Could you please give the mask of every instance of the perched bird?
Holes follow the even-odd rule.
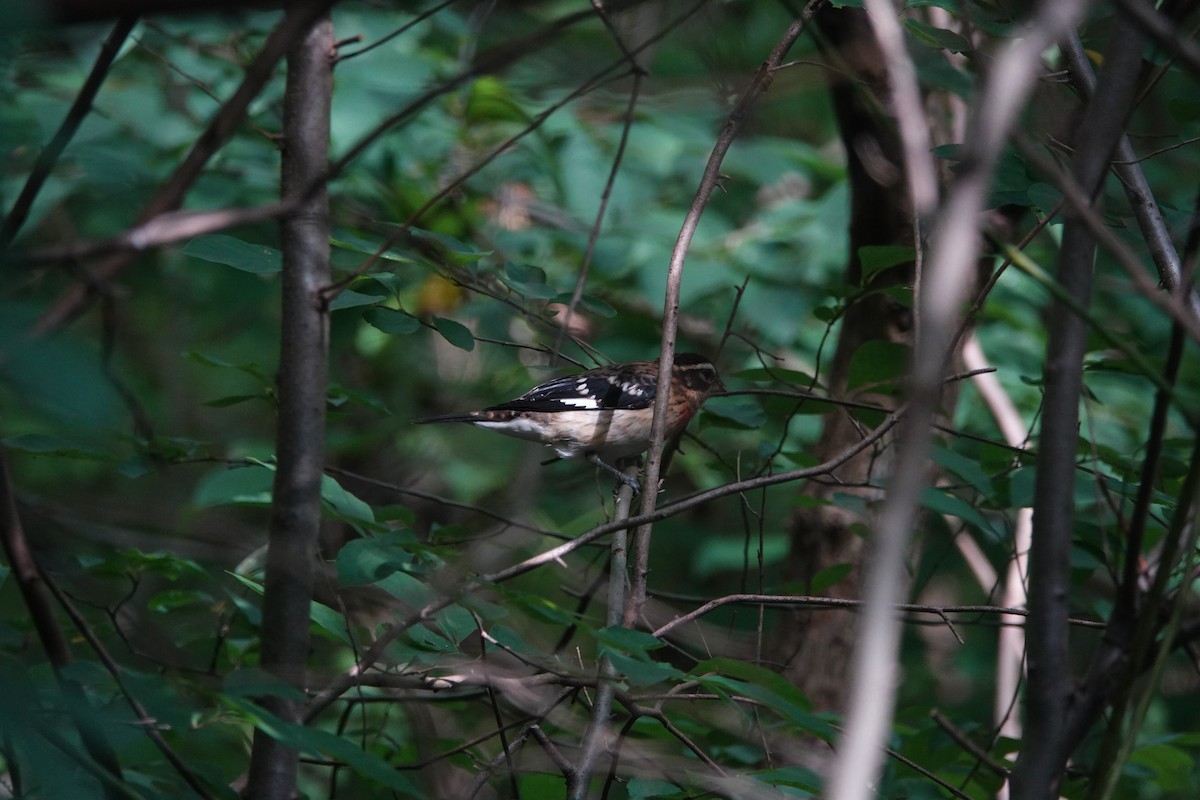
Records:
[[[613,465],[620,460],[640,453],[649,448],[657,384],[658,361],[641,361],[606,366],[542,383],[515,399],[483,410],[418,419],[416,423],[464,422],[520,438],[541,442],[554,449],[562,459],[583,458],[609,472],[638,492],[640,486]],[[666,433],[667,439],[681,433],[712,392],[726,390],[713,364],[705,357],[691,353],[677,353],[673,363]]]

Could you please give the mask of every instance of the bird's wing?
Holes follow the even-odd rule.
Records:
[[[646,408],[653,404],[656,392],[657,376],[654,370],[618,368],[594,370],[580,374],[556,379],[537,386],[518,398],[487,409],[491,411],[550,412],[589,410],[597,411]]]

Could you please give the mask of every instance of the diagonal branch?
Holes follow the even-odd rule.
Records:
[[[36,198],[62,153],[91,109],[95,98],[124,42],[136,23],[136,16],[125,16],[118,20],[102,44],[93,67],[55,134],[39,155],[18,197],[0,229],[0,251],[10,245],[25,222]]]
[[[273,76],[275,68],[292,44],[305,34],[314,21],[329,8],[334,0],[323,0],[305,5],[303,13],[287,14],[271,32],[257,56],[247,68],[240,84],[234,93],[216,113],[170,178],[160,186],[138,216],[134,226],[138,227],[165,213],[178,209],[210,158],[234,135],[249,105]],[[135,251],[118,251],[98,266],[88,282],[76,284],[62,294],[38,320],[33,330],[35,336],[45,336],[66,325],[88,307],[101,287],[114,279],[133,262]]]

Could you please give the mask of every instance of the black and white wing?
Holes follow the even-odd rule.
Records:
[[[647,408],[654,402],[657,383],[657,372],[652,362],[638,362],[611,367],[604,367],[579,374],[555,379],[535,387],[518,398],[487,409],[493,411],[536,412],[598,411]]]

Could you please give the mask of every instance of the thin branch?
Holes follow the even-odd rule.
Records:
[[[1111,167],[1120,180],[1138,223],[1149,252],[1155,263],[1160,281],[1168,292],[1174,292],[1181,283],[1182,273],[1181,261],[1144,172],[1139,163],[1127,134],[1122,133],[1117,145]],[[1065,36],[1063,49],[1075,84],[1086,103],[1094,95],[1096,82],[1089,60],[1078,35]],[[1200,296],[1194,291],[1188,291],[1186,303],[1193,317],[1200,318]]]
[[[633,72],[633,83],[623,120],[622,132],[602,194],[593,224],[590,231],[572,295],[562,316],[561,328],[554,345],[555,355],[561,350],[563,339],[570,330],[572,321],[586,288],[590,267],[613,187],[623,162],[623,158],[634,119],[634,114],[640,94],[644,74],[640,69]],[[602,13],[602,16],[608,24],[608,15]]]
[[[380,634],[358,663],[331,680],[327,686],[310,699],[305,718],[312,719],[358,682],[361,675],[380,659],[391,642],[411,627],[424,621],[453,602],[456,597],[467,595],[490,584],[505,582],[549,563],[553,563],[601,537],[617,531],[667,518],[722,497],[757,488],[811,478],[830,473],[874,445],[894,427],[902,412],[898,412],[885,420],[858,443],[821,465],[753,478],[700,492],[676,502],[656,508],[651,514],[641,514],[627,520],[604,523],[562,544],[511,566],[466,582],[458,590],[454,596],[446,596],[433,601],[401,618],[390,628]]]
[[[1148,0],[1118,0],[1118,6],[1146,33],[1152,37],[1193,72],[1200,76],[1200,47],[1195,42],[1180,35],[1176,23],[1161,13]]]
[[[334,62],[336,64],[369,52],[383,45],[406,32],[420,23],[458,1],[456,0],[442,0],[444,1],[422,12],[408,22],[370,44],[356,50],[346,53],[339,53]]]
[[[1090,199],[1079,183],[1051,160],[1035,149],[1021,134],[1014,136],[1014,143],[1021,155],[1047,176],[1050,182],[1063,193],[1065,209],[1078,218],[1092,236],[1109,251],[1133,282],[1134,289],[1179,322],[1193,340],[1200,342],[1200,320],[1191,308],[1190,300],[1172,293],[1164,293],[1146,273],[1142,260],[1113,230],[1090,205]]]
[[[609,743],[609,724],[614,694],[614,681],[619,679],[619,674],[607,656],[601,656],[599,667],[599,683],[590,721],[582,741],[580,753],[575,766],[568,775],[567,797],[571,800],[585,800],[589,793],[590,781],[601,752]],[[613,533],[609,569],[608,603],[606,621],[609,626],[620,625],[624,614],[628,564],[627,552],[628,538],[626,530],[622,529]],[[622,482],[615,504],[614,521],[628,520],[634,492],[629,484]],[[636,464],[632,464],[623,471],[630,479],[635,478],[638,470]]]
[[[865,600],[803,595],[742,594],[728,595],[708,601],[692,611],[677,617],[652,632],[652,637],[661,638],[677,628],[702,617],[721,607],[729,605],[755,605],[779,607],[808,607],[818,609],[857,609],[865,606]],[[982,605],[941,606],[923,604],[896,603],[890,610],[911,613],[932,614],[941,617],[945,622],[947,614],[990,614],[1028,617],[1028,611],[1022,608]],[[1071,618],[1071,623],[1076,626],[1090,628],[1103,628],[1105,623],[1101,621],[1078,618]]]
[[[90,72],[53,137],[40,153],[18,197],[0,229],[0,251],[11,244],[25,222],[37,196],[61,155],[92,108],[96,96],[127,37],[137,22],[137,16],[124,16],[119,18],[104,41]]]
[[[5,449],[0,445],[0,541],[34,628],[56,676],[68,711],[79,732],[80,740],[92,762],[84,767],[103,776],[105,797],[116,797],[122,793],[113,787],[123,784],[121,765],[108,739],[99,729],[95,719],[90,716],[91,706],[79,682],[65,677],[63,670],[73,662],[71,650],[46,591],[47,584],[33,556],[17,507]]]
[[[815,14],[826,5],[826,0],[810,0],[797,18],[789,26],[760,68],[728,116],[707,163],[695,196],[684,221],[671,255],[666,282],[658,379],[650,444],[644,472],[641,517],[654,513],[661,470],[673,363],[675,352],[683,269],[687,254],[701,217],[719,181],[722,162],[753,106],[769,87],[786,54],[804,31]],[[632,580],[629,611],[635,619],[639,617],[646,598],[646,581],[649,569],[650,527],[644,526],[634,531]]]
[[[70,618],[76,629],[87,642],[113,680],[117,688],[137,717],[139,729],[143,731],[168,762],[198,796],[210,800],[215,797],[176,752],[171,748],[157,728],[157,722],[144,705],[130,691],[123,678],[123,670],[104,646],[92,628],[57,584],[47,576],[43,579],[59,604]]]
[[[332,0],[304,4],[304,13],[287,13],[270,34],[252,63],[248,66],[237,90],[216,113],[170,178],[161,185],[140,213],[133,227],[142,226],[159,216],[177,209],[209,160],[235,133],[249,105],[273,76],[275,68],[287,51],[332,4]],[[45,336],[65,325],[85,310],[96,295],[98,287],[102,287],[117,277],[133,261],[134,251],[123,250],[116,252],[94,270],[87,283],[79,283],[64,292],[40,317],[33,329],[35,336]]]
[[[910,387],[910,410],[900,430],[897,454],[873,536],[874,553],[862,581],[867,603],[854,653],[846,723],[828,791],[830,800],[862,800],[869,797],[882,765],[881,749],[889,733],[897,682],[900,628],[891,609],[902,598],[908,541],[926,479],[926,460],[941,383],[976,259],[981,219],[995,166],[1009,131],[1017,119],[1038,75],[1041,52],[1072,27],[1082,8],[1082,2],[1042,2],[1024,38],[1018,39],[997,59],[969,124],[962,167],[935,218],[919,299],[920,319]]]
[[[943,730],[964,750],[974,757],[995,775],[1006,779],[1010,772],[1008,768],[994,759],[987,751],[972,740],[943,714],[935,708],[930,715],[936,724]]]
[[[1020,739],[1021,723],[1019,715],[1012,712],[1018,686],[1023,672],[1025,643],[1023,626],[1001,626],[997,643],[997,660],[994,699],[994,720],[1001,734],[1016,739]],[[1017,509],[1017,517],[1013,532],[1012,553],[1004,579],[1001,601],[1003,605],[1025,609],[1027,601],[1025,582],[1028,571],[1028,554],[1032,533],[1032,508]],[[982,374],[974,378],[974,383],[1008,444],[1015,448],[1023,448],[1028,441],[1028,429],[1013,402],[994,375]],[[965,339],[961,351],[964,364],[970,368],[981,368],[987,365],[987,360],[977,336],[972,333]]]
[[[914,213],[918,222],[936,207],[938,196],[937,173],[933,158],[929,124],[914,65],[906,49],[904,33],[899,21],[897,7],[889,0],[864,0],[863,4],[876,39],[886,62],[889,82],[889,108],[896,119],[904,151],[904,170]]]

